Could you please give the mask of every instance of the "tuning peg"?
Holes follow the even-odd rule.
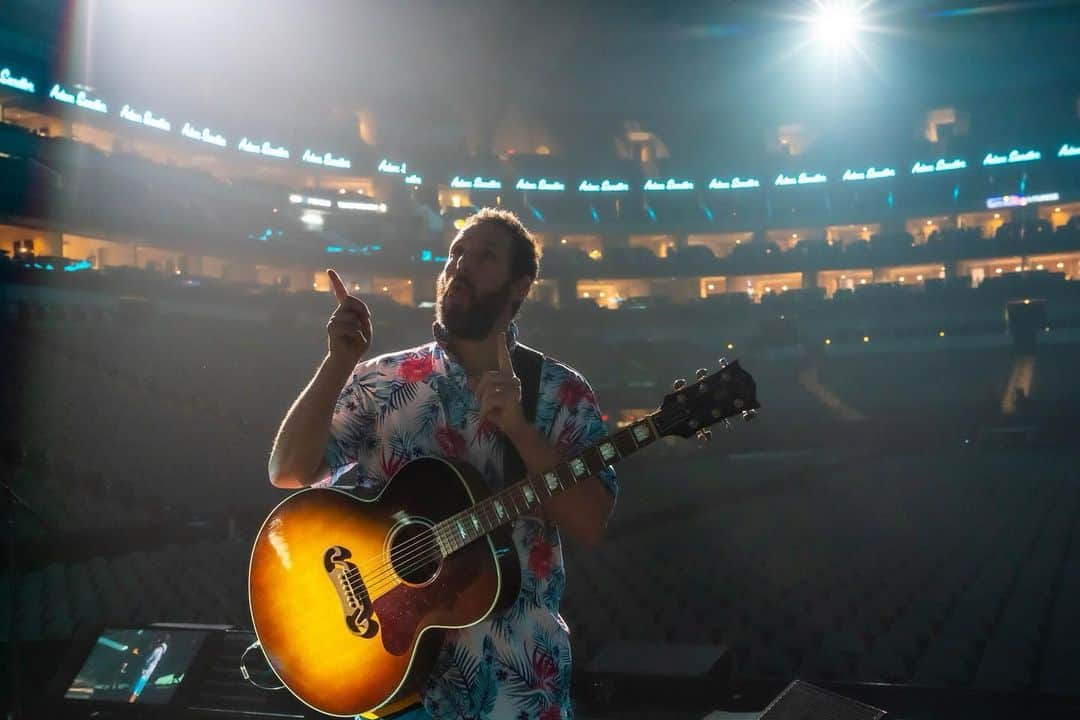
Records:
[[[757,415],[757,411],[754,409],[750,409],[742,412],[742,417],[746,422],[750,422],[754,420]]]
[[[708,375],[708,370],[704,368],[701,368],[696,371],[696,377],[699,381]]]
[[[686,379],[680,378],[673,382],[673,389],[677,391],[683,388],[686,384]]]
[[[728,361],[725,357],[721,356],[718,361],[719,364],[722,369],[728,365]]]
[[[703,441],[707,441],[711,440],[712,434],[711,429],[707,428],[703,428],[698,431],[696,435],[697,439]]]
[[[723,418],[720,422],[720,428],[725,431],[729,431],[733,428],[730,422],[727,418]]]

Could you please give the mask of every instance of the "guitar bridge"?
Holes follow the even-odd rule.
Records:
[[[351,552],[342,546],[332,546],[324,552],[324,566],[329,580],[337,593],[343,609],[343,618],[351,633],[363,638],[372,638],[378,631],[378,624],[373,615],[373,606],[359,569],[351,560]]]

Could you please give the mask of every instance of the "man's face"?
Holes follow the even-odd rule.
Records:
[[[470,340],[481,340],[489,334],[500,315],[512,302],[513,283],[510,277],[510,241],[503,230],[490,222],[483,222],[461,231],[450,246],[447,262],[438,278],[436,290],[436,318],[447,330],[452,337]]]

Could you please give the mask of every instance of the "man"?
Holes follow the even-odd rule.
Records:
[[[270,481],[279,488],[329,485],[356,468],[356,493],[374,497],[401,465],[419,456],[436,456],[464,461],[478,468],[493,491],[520,478],[502,478],[504,443],[512,443],[531,475],[555,466],[563,457],[597,442],[607,435],[593,392],[584,378],[569,366],[545,357],[541,368],[535,422],[528,422],[521,407],[521,386],[509,359],[517,338],[516,315],[539,272],[539,252],[535,240],[511,212],[486,208],[470,217],[453,241],[437,284],[433,343],[359,362],[372,343],[372,316],[365,304],[349,294],[335,271],[327,272],[339,305],[328,323],[329,354],[284,419],[269,460]],[[449,631],[435,668],[421,695],[425,712],[434,718],[551,719],[571,717],[569,630],[557,610],[565,584],[559,529],[590,545],[601,538],[618,490],[611,468],[550,499],[539,515],[520,517],[512,530],[522,569],[522,589],[516,603],[504,613],[468,628]]]

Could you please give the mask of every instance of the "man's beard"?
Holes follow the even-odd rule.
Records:
[[[449,308],[445,301],[447,283],[441,275],[437,284],[436,311],[436,319],[446,330],[451,337],[467,340],[480,340],[486,338],[492,330],[496,321],[503,310],[511,293],[513,283],[509,280],[501,286],[483,295],[477,294],[471,285],[463,285],[461,292],[469,296],[463,308],[460,304]],[[456,283],[463,282],[457,279]]]

